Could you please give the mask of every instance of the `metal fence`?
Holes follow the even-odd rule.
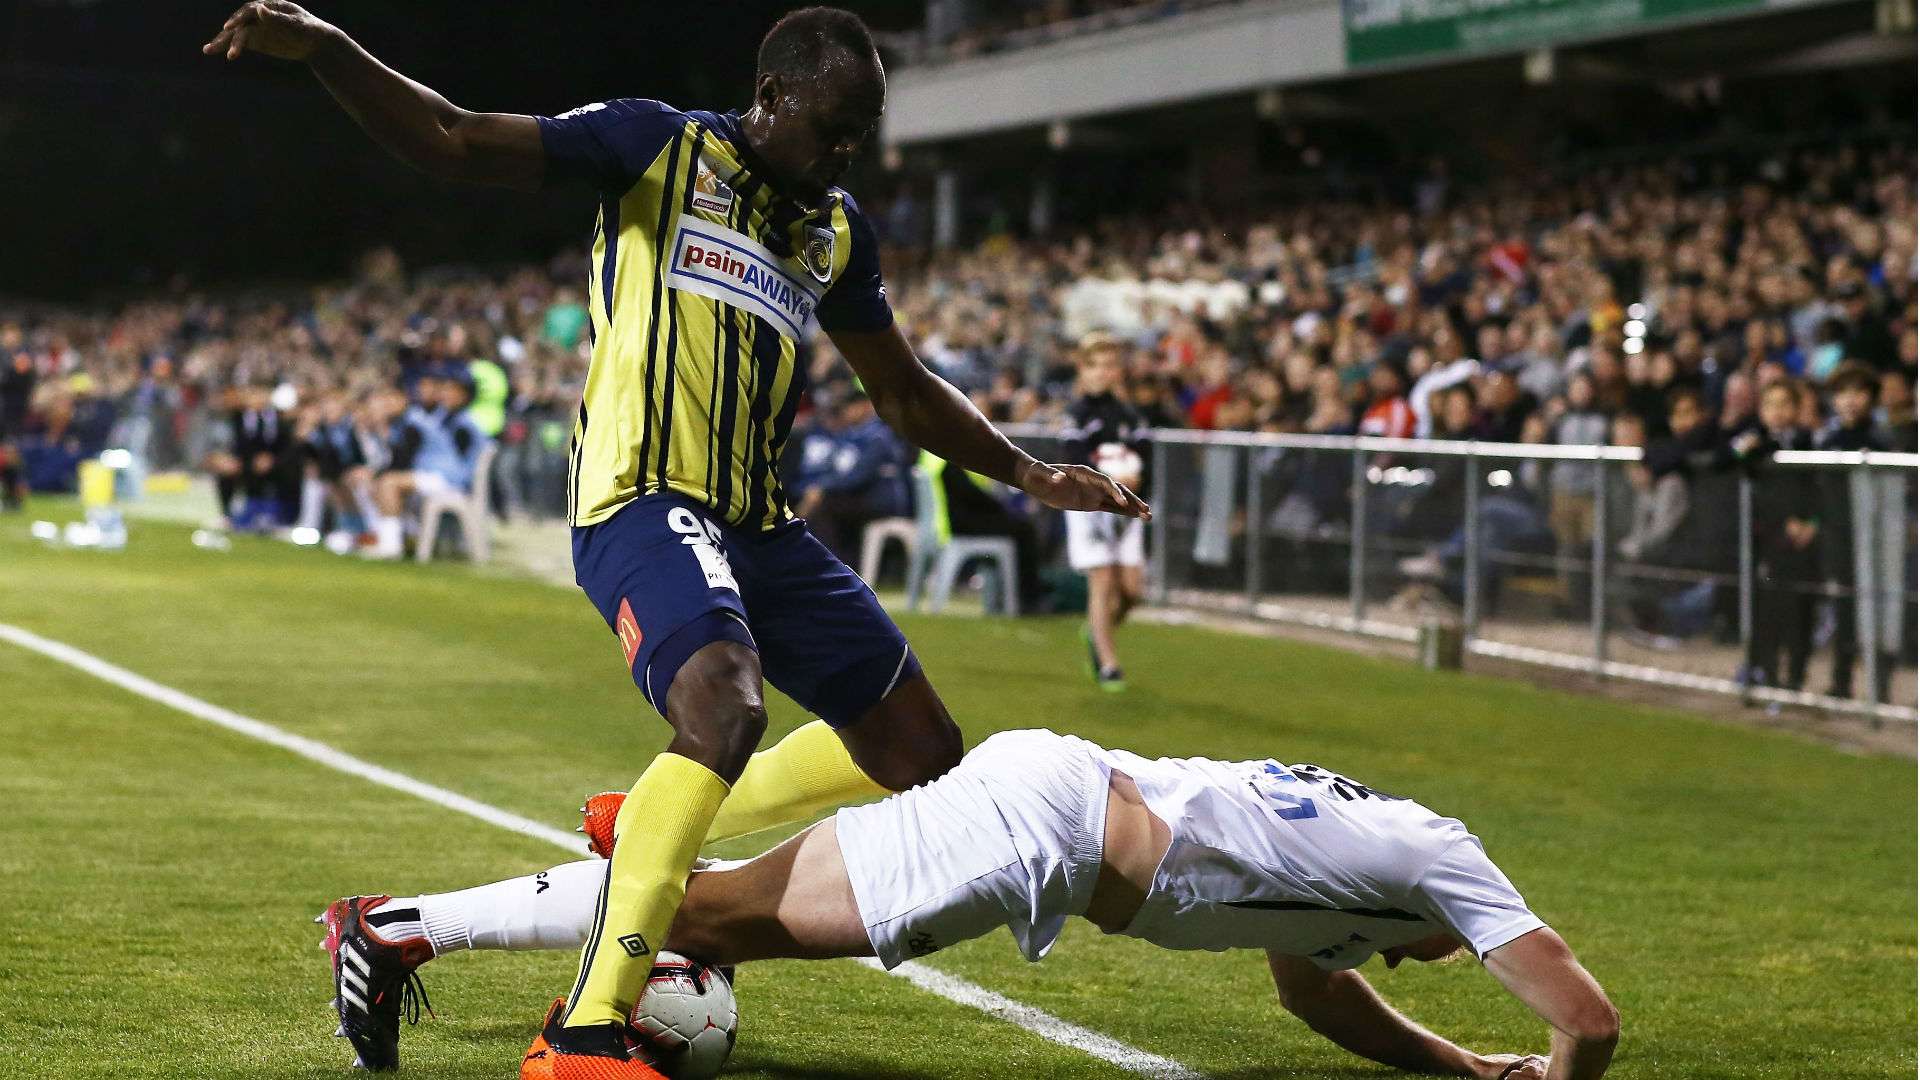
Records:
[[[1410,642],[1433,620],[1456,623],[1472,653],[1593,674],[1735,695],[1749,702],[1812,706],[1896,723],[1916,721],[1916,492],[1920,455],[1788,451],[1756,467],[1701,471],[1686,479],[1687,518],[1664,544],[1639,546],[1659,494],[1636,449],[1171,430],[1154,431],[1148,494],[1155,507],[1148,577],[1155,602]],[[561,421],[535,417],[501,451],[496,495],[513,514],[549,518],[564,513],[566,431]],[[1008,425],[1007,433],[1037,458],[1060,460],[1057,431],[1036,425]],[[195,458],[193,424],[171,457]],[[1816,523],[1796,547],[1785,520]]]
[[[1430,620],[1455,622],[1472,653],[1736,696],[1752,702],[1807,705],[1894,721],[1915,721],[1915,454],[1789,452],[1754,467],[1695,471],[1662,483],[1643,468],[1639,449],[1161,430],[1154,433],[1150,497],[1155,505],[1150,580],[1156,601],[1412,642]],[[1686,507],[1673,525],[1674,484]]]

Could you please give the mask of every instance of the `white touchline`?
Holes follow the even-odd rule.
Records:
[[[1202,1075],[1176,1062],[1138,1049],[1104,1034],[1067,1022],[1044,1011],[1013,1000],[955,976],[909,960],[888,973],[908,980],[922,990],[993,1015],[1043,1038],[1079,1050],[1138,1075],[1163,1080],[1202,1080]],[[878,971],[887,971],[876,958],[862,958],[860,963]]]
[[[326,767],[402,792],[516,833],[543,840],[577,855],[589,853],[582,837],[382,767],[316,741],[234,712],[159,683],[69,645],[6,623],[0,623],[0,639],[70,666],[140,696],[244,736],[274,745]],[[982,1011],[1035,1034],[1153,1080],[1201,1080],[1201,1075],[1174,1061],[1154,1055],[1007,998],[961,978],[909,961],[889,972],[936,996]],[[885,971],[875,959],[861,961],[875,970]]]

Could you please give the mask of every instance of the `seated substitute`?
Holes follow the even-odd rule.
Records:
[[[376,481],[375,546],[367,552],[371,558],[396,559],[404,555],[402,515],[408,496],[470,491],[481,453],[491,441],[466,410],[472,386],[453,373],[438,370],[422,376],[417,383],[421,404],[407,408],[394,430],[391,465]]]
[[[1265,949],[1282,1005],[1336,1044],[1371,1060],[1410,1071],[1513,1080],[1573,1080],[1604,1075],[1618,1036],[1618,1013],[1563,940],[1536,915],[1462,822],[1314,765],[1147,758],[1040,729],[990,736],[945,777],[878,802],[847,808],[755,859],[695,871],[665,947],[719,966],[779,958],[877,957],[887,968],[1005,926],[1029,961],[1045,957],[1071,916],[1084,917],[1102,929],[1177,950]],[[439,954],[466,949],[578,949],[591,933],[608,864],[586,859],[525,877],[438,896],[342,898],[327,909],[328,946],[367,972],[365,991],[389,1001],[387,1031],[397,1041],[401,990],[417,980],[416,967]],[[1551,1027],[1551,1055],[1476,1054],[1422,1028],[1381,999],[1356,969],[1377,953],[1390,969],[1406,960],[1435,961],[1464,948]],[[590,800],[587,830],[596,852],[612,851],[615,793]],[[523,1065],[522,1078],[542,1078],[548,1057],[538,1039]]]

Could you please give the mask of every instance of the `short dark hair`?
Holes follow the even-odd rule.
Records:
[[[1690,403],[1699,411],[1706,411],[1705,396],[1699,388],[1691,384],[1683,384],[1671,388],[1666,395],[1665,402],[1669,413],[1683,401]]]
[[[792,11],[777,21],[767,32],[759,48],[757,62],[759,75],[775,74],[787,78],[806,78],[819,74],[829,52],[841,48],[862,61],[877,54],[871,33],[859,16],[844,9],[825,6],[811,6]]]
[[[1829,393],[1835,393],[1848,389],[1860,389],[1868,393],[1876,401],[1880,390],[1880,381],[1874,370],[1862,361],[1850,359],[1840,364],[1831,375],[1828,382]]]

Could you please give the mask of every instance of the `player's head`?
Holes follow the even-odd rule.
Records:
[[[869,32],[858,15],[833,7],[806,7],[790,13],[774,24],[760,44],[753,106],[763,120],[753,139],[753,148],[775,172],[777,180],[793,194],[806,199],[819,198],[842,175],[876,129],[886,98],[884,69]]]
[[[1118,339],[1108,334],[1097,332],[1087,335],[1081,342],[1079,353],[1079,378],[1081,391],[1088,394],[1112,393],[1123,388],[1125,377],[1124,352]]]
[[[1391,947],[1382,951],[1381,955],[1389,970],[1408,960],[1431,962],[1443,960],[1457,953],[1462,947],[1460,942],[1449,934],[1442,932],[1407,944]]]

